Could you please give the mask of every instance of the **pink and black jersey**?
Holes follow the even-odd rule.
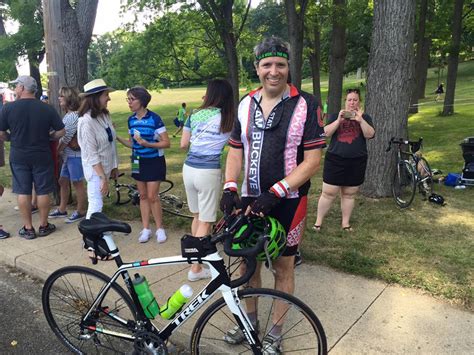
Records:
[[[242,187],[242,197],[257,197],[262,192],[267,191],[274,184],[289,175],[303,160],[305,150],[320,149],[326,147],[320,108],[313,96],[307,93],[298,91],[294,86],[290,85],[290,89],[285,93],[280,101],[265,120],[260,106],[261,98],[261,88],[251,92],[241,100],[229,143],[232,148],[244,149],[244,179]],[[310,181],[306,181],[298,190],[290,193],[286,198],[295,198],[307,195],[310,185]]]

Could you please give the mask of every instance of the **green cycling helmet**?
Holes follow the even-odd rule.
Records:
[[[259,217],[250,217],[248,222],[239,228],[239,230],[234,235],[232,247],[235,250],[250,248],[256,245],[257,241],[260,236],[265,235],[269,237],[267,248],[268,254],[273,261],[280,256],[284,251],[286,247],[286,232],[281,224],[277,219],[268,216],[263,218]],[[255,257],[259,261],[263,261],[267,260],[265,250],[263,250]]]

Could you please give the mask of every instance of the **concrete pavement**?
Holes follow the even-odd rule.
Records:
[[[404,354],[408,353],[425,354],[474,354],[474,318],[473,313],[455,307],[417,291],[335,271],[324,266],[304,264],[296,268],[296,295],[312,308],[324,326],[332,354]],[[92,266],[82,245],[82,238],[77,229],[77,224],[65,224],[62,219],[53,220],[58,230],[49,236],[29,241],[18,237],[17,232],[21,225],[19,213],[14,210],[16,198],[7,188],[0,202],[0,222],[13,236],[0,242],[0,263],[15,267],[33,276],[43,279],[60,267],[72,265],[82,265],[96,268],[110,276],[115,269],[115,262],[99,262],[97,266]],[[159,245],[153,240],[145,244],[138,244],[137,235],[141,228],[139,223],[131,222],[133,233],[128,236],[118,235],[114,238],[124,260],[128,261],[180,254],[179,240],[185,230],[168,231],[168,242]],[[187,266],[162,267],[143,272],[152,284],[152,289],[156,297],[165,299],[186,282]],[[272,279],[270,272],[265,271],[264,286],[271,287]],[[191,330],[193,325],[191,320],[183,330],[184,336]],[[34,225],[38,230],[38,215],[33,215]],[[135,208],[130,205],[122,208]]]

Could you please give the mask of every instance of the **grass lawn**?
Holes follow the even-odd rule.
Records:
[[[354,233],[343,233],[340,229],[340,209],[337,201],[327,216],[322,231],[318,233],[313,232],[310,227],[315,221],[317,200],[321,190],[321,172],[313,178],[309,199],[308,223],[302,249],[305,261],[327,265],[340,270],[424,290],[433,295],[445,298],[468,309],[473,309],[474,231],[474,188],[458,190],[440,185],[435,185],[435,191],[445,197],[447,205],[443,207],[426,202],[418,194],[409,210],[399,210],[392,198],[374,200],[358,196],[352,220]],[[433,168],[441,169],[444,173],[461,171],[463,161],[459,144],[463,138],[474,135],[474,61],[459,66],[456,94],[455,115],[441,118],[442,102],[435,103],[433,93],[437,86],[437,75],[431,71],[428,79],[426,99],[420,101],[420,112],[409,118],[410,139],[424,138],[424,153]],[[205,87],[165,90],[154,92],[150,107],[163,118],[171,136],[175,129],[172,121],[181,103],[187,101],[188,109],[198,107],[205,91]],[[185,153],[179,149],[179,138],[171,138],[172,147],[166,151],[167,176],[177,184],[173,192],[184,197],[181,173]],[[125,137],[129,113],[124,91],[118,91],[111,94],[110,110],[119,135]],[[104,211],[120,219],[139,219],[139,210],[130,206],[114,206],[111,198],[106,204]],[[166,228],[189,228],[189,220],[164,215]],[[120,170],[130,173],[129,150],[119,144]],[[11,182],[11,172],[7,169],[0,169],[0,181],[8,187]],[[345,87],[356,86],[361,81],[349,76],[344,83]],[[311,80],[305,80],[303,86],[304,90],[311,91]],[[322,82],[323,101],[327,94],[327,82]]]

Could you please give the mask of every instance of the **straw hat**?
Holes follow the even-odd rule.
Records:
[[[116,90],[114,88],[108,87],[103,79],[96,79],[89,82],[84,85],[84,93],[81,93],[80,96],[86,96],[98,93],[104,91],[112,92]]]

